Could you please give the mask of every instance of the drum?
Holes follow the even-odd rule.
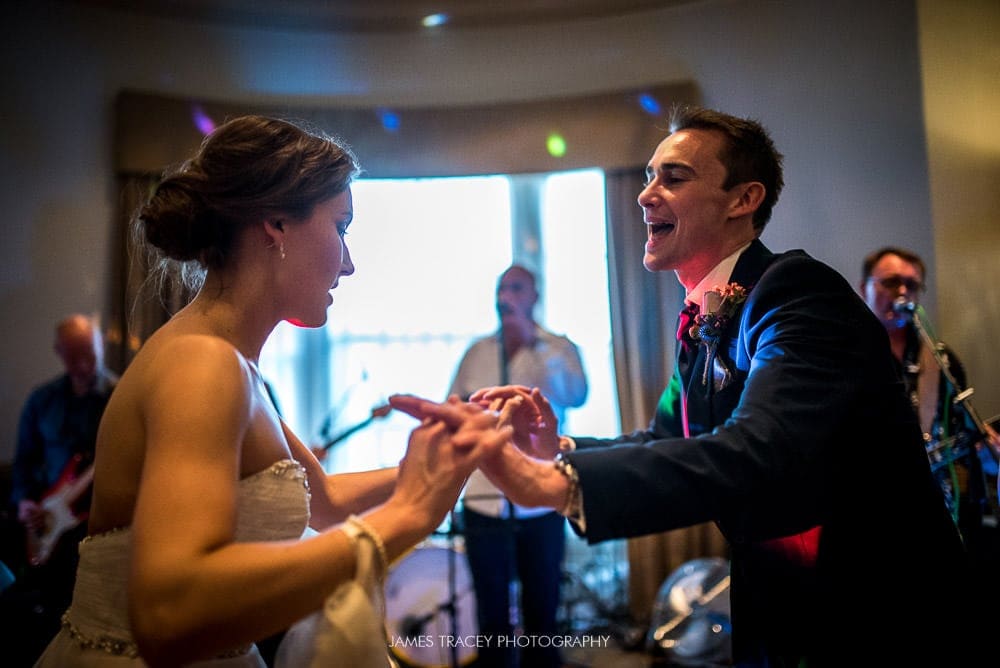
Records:
[[[702,666],[731,665],[731,633],[729,587],[729,562],[721,558],[713,557],[692,560],[681,565],[662,584],[653,608],[652,625],[647,636],[647,647],[653,656],[668,662],[664,665],[681,665]]]
[[[470,570],[464,553],[446,546],[426,544],[412,551],[390,569],[385,586],[387,631],[391,652],[405,666],[434,667],[465,666],[477,657],[478,626],[475,595]]]

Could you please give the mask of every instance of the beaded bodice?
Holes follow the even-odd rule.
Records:
[[[127,578],[131,548],[131,529],[126,527],[86,538],[80,545],[80,559],[72,604],[64,618],[64,624],[77,642],[82,646],[96,648],[118,655],[137,657],[137,650],[129,629],[127,614]],[[238,492],[236,542],[246,542],[286,540],[300,537],[308,526],[310,497],[305,470],[297,461],[287,459],[276,462],[269,467],[240,481]]]

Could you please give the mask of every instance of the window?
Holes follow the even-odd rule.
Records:
[[[334,293],[326,328],[305,331],[284,323],[275,330],[262,355],[260,369],[275,389],[285,421],[308,444],[324,443],[367,420],[390,393],[407,392],[443,400],[462,354],[474,339],[497,329],[494,296],[497,277],[512,261],[542,268],[538,283],[542,294],[535,317],[544,327],[569,336],[580,348],[591,391],[585,406],[568,412],[567,427],[576,433],[604,436],[618,433],[617,404],[612,384],[605,234],[603,173],[596,169],[547,175],[418,179],[360,179],[353,184],[355,218],[346,239],[357,272],[343,279]],[[391,412],[388,417],[376,419],[329,448],[328,469],[344,471],[394,465],[402,456],[414,419]]]
[[[584,406],[567,411],[566,433],[593,436],[617,436],[620,432],[617,397],[614,385],[609,302],[609,282],[607,257],[604,174],[599,169],[552,174],[547,177],[542,191],[541,212],[541,247],[545,251],[542,275],[545,294],[544,303],[537,314],[539,322],[553,331],[564,334],[578,345],[588,378],[589,396]]]

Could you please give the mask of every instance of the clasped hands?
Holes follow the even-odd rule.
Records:
[[[388,402],[396,409],[421,420],[423,425],[440,422],[455,430],[451,440],[455,448],[472,447],[482,438],[481,432],[461,427],[472,416],[485,414],[491,418],[498,437],[480,451],[477,463],[488,479],[516,504],[525,506],[563,508],[570,488],[566,478],[556,470],[551,461],[559,451],[558,421],[549,402],[539,390],[517,385],[480,389],[465,402],[454,396],[442,403],[410,395],[393,395]],[[503,441],[497,446],[493,441]]]

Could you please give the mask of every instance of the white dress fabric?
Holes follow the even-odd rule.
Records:
[[[40,658],[35,668],[108,668],[145,666],[130,632],[127,613],[127,580],[131,547],[131,530],[127,527],[86,538],[80,545],[80,559],[72,603],[64,618],[63,627]],[[308,526],[310,497],[305,470],[297,461],[286,459],[239,481],[236,542],[278,541],[300,538]],[[219,657],[190,664],[195,667],[228,668],[265,668],[265,663],[253,644],[233,649]]]
[[[357,551],[357,571],[354,579],[343,583],[327,599],[323,608],[292,625],[283,638],[275,658],[275,668],[330,668],[334,666],[349,666],[353,668],[393,668],[397,666],[388,651],[385,628],[385,606],[383,585],[377,574],[375,549],[371,540],[354,538]]]

